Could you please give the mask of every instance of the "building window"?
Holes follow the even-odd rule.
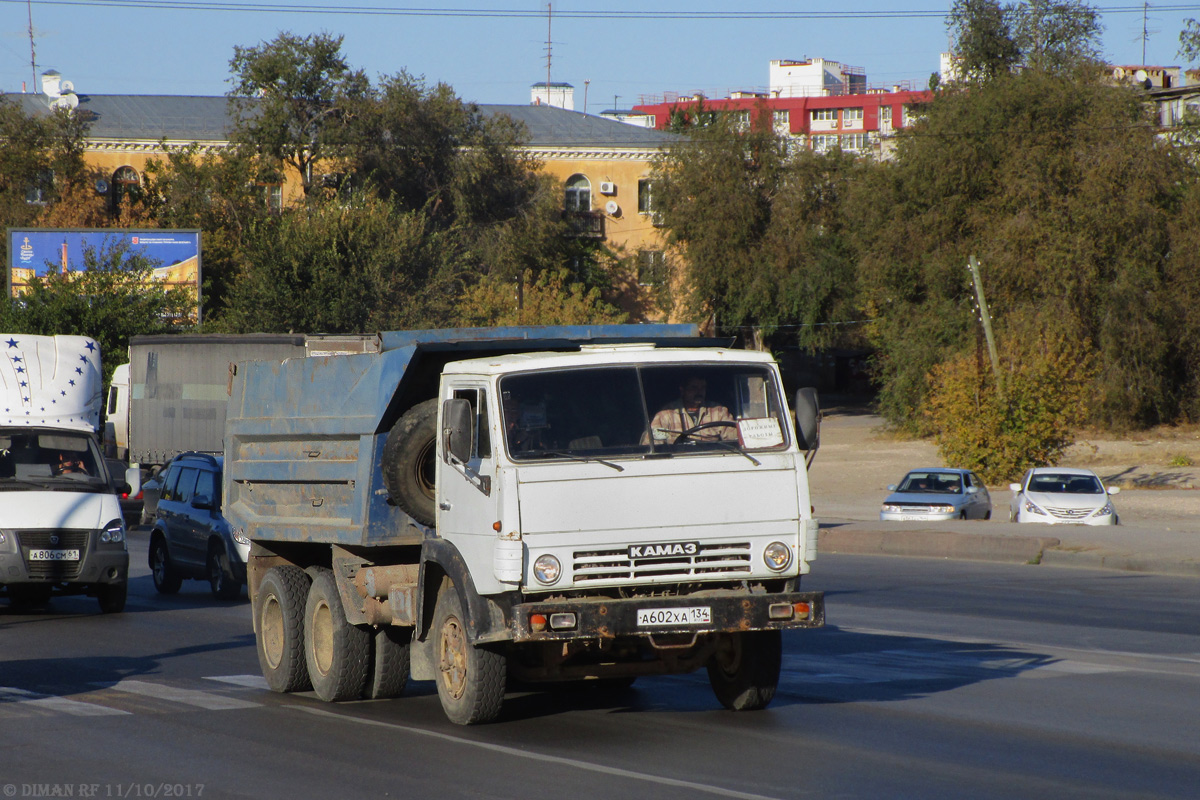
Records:
[[[749,131],[751,124],[750,111],[738,111],[730,112],[730,117],[731,123],[734,129],[740,131]]]
[[[837,109],[829,108],[824,108],[822,109],[816,109],[812,111],[812,120],[815,122],[823,121],[828,122],[836,121],[837,117]]]
[[[638,284],[642,286],[655,286],[664,284],[666,280],[666,265],[664,252],[657,250],[639,250],[637,260],[637,276]]]
[[[891,106],[881,106],[880,111],[880,120],[881,124],[890,125],[892,117],[892,110]]]
[[[838,143],[842,150],[847,151],[854,151],[856,152],[865,150],[867,146],[867,135],[864,133],[852,134],[842,135]]]
[[[656,211],[654,204],[653,191],[653,182],[648,179],[638,179],[638,212],[644,214],[650,214]]]
[[[863,108],[859,107],[847,108],[843,109],[842,119],[844,125],[857,127],[862,124],[864,117]]]
[[[810,137],[812,145],[812,150],[817,153],[823,153],[828,152],[839,145],[839,137],[836,135],[815,135]]]
[[[282,184],[259,184],[263,194],[263,199],[268,211],[275,213],[281,213],[283,208],[282,195]]]
[[[140,186],[140,179],[136,170],[129,166],[122,166],[115,171],[112,177],[111,190],[111,196],[112,208],[114,212],[119,211],[122,200],[128,196],[135,196]]]
[[[787,110],[774,110],[772,113],[772,122],[775,132],[786,133],[790,132],[790,112]]]
[[[591,188],[590,181],[583,175],[577,174],[572,176],[566,181],[565,196],[565,207],[568,212],[591,212]]]
[[[33,182],[27,189],[26,194],[26,202],[30,204],[43,205],[48,204],[50,197],[50,193],[53,183],[54,174],[52,170],[43,170],[38,173]]]

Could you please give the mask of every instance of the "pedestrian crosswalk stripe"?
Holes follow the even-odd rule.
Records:
[[[216,676],[205,677],[206,680],[224,683],[244,688],[269,691],[269,686],[263,676],[255,674],[248,674],[244,675]]]
[[[108,687],[112,690],[199,707],[208,710],[229,710],[259,707],[260,704],[231,697],[158,683],[129,679],[125,679]]]
[[[69,714],[76,716],[94,716],[127,715],[131,712],[92,703],[83,702],[60,696],[48,695],[12,687],[0,687],[0,703],[13,702],[23,707],[41,709]]]

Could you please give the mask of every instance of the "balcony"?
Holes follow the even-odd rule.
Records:
[[[579,211],[563,211],[563,217],[570,230],[570,234],[577,237],[601,239],[605,238],[605,217],[603,213],[591,211],[587,212]]]

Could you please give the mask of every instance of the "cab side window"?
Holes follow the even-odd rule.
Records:
[[[478,389],[460,389],[454,391],[454,398],[468,400],[475,416],[475,449],[471,456],[485,459],[490,458],[491,453],[490,438],[487,419],[487,413],[486,392]]]

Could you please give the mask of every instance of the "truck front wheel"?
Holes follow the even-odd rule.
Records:
[[[431,526],[435,525],[435,466],[437,398],[415,405],[404,413],[390,431],[382,452],[382,476],[390,497],[394,503],[423,525]]]
[[[305,607],[310,581],[309,576],[300,568],[290,565],[271,567],[264,576],[254,599],[253,610],[257,635],[257,649],[261,669],[271,691],[282,693],[307,690],[311,686],[305,661],[303,625]]]
[[[351,624],[347,621],[335,578],[329,570],[321,569],[314,578],[308,592],[304,621],[305,655],[308,673],[316,694],[327,703],[361,698],[365,690],[371,642],[370,631]]]
[[[503,702],[506,684],[506,659],[502,654],[474,646],[469,640],[462,602],[453,584],[446,580],[439,591],[431,634],[434,638],[434,656],[438,670],[437,690],[445,714],[452,723],[466,725],[490,722],[498,716]]]
[[[764,708],[772,701],[777,689],[781,666],[781,635],[779,631],[756,631],[720,635],[715,653],[707,666],[710,683],[717,698],[726,708],[737,711],[758,710]]]

